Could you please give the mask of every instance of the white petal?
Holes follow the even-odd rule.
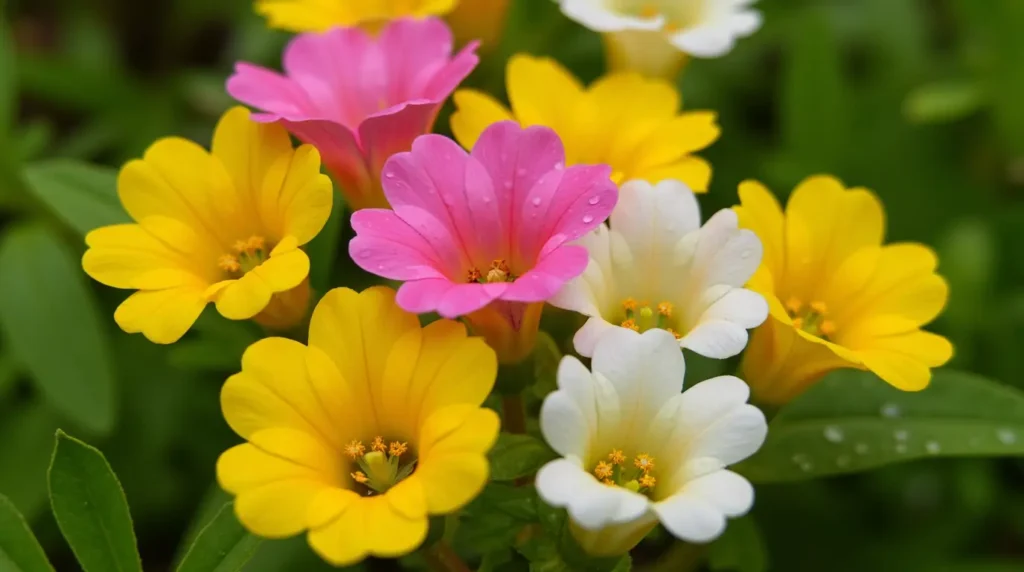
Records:
[[[702,276],[704,287],[721,284],[740,287],[746,284],[759,266],[763,255],[763,247],[756,234],[747,229],[739,229],[736,213],[731,209],[723,209],[710,218],[701,229],[700,241],[695,254],[694,271]]]
[[[696,57],[707,58],[713,58],[725,55],[733,48],[735,41],[730,29],[722,25],[706,24],[698,27],[684,30],[675,34],[670,37],[670,42],[678,49]]]
[[[683,494],[700,498],[729,517],[737,517],[746,514],[752,506],[754,501],[754,490],[752,485],[743,477],[731,471],[720,470],[692,480],[684,485]]]
[[[595,31],[604,32],[609,32],[625,30],[660,30],[664,24],[664,16],[648,19],[643,19],[617,13],[606,8],[602,0],[561,0],[561,7],[564,14],[570,18]]]
[[[585,357],[592,357],[594,349],[599,339],[608,332],[619,327],[607,322],[602,318],[598,317],[593,317],[588,320],[581,329],[577,331],[574,337],[574,347],[579,354]]]
[[[658,515],[662,523],[675,537],[688,542],[703,543],[716,539],[724,530],[726,524],[724,514],[713,506],[701,498],[681,493],[668,498],[661,502],[654,504],[653,509]]]
[[[748,336],[746,329],[734,323],[721,320],[707,320],[700,323],[686,334],[679,342],[681,346],[689,349],[700,355],[716,359],[725,359],[739,354],[747,344]]]
[[[768,318],[768,303],[761,294],[746,289],[736,288],[730,290],[723,296],[717,299],[704,313],[701,319],[720,320],[731,322],[747,329],[755,328],[760,325]]]
[[[704,432],[691,441],[690,455],[694,457],[711,457],[719,459],[724,465],[730,465],[745,459],[757,451],[764,442],[767,431],[767,424],[763,413],[757,408],[751,405],[742,405],[722,417],[706,428]]]
[[[620,302],[612,299],[617,293],[610,256],[609,231],[606,225],[602,224],[596,229],[578,240],[576,244],[587,249],[590,259],[584,273],[580,276],[570,281],[548,301],[553,306],[591,316],[600,315],[601,309]]]
[[[538,471],[536,478],[536,486],[538,494],[545,502],[554,507],[563,507],[567,509],[571,518],[582,527],[589,530],[595,530],[614,524],[629,522],[642,517],[647,511],[650,503],[645,496],[617,487],[610,487],[599,482],[594,476],[586,472],[576,461],[569,459],[560,459],[548,463]]]
[[[751,35],[761,28],[763,22],[763,18],[760,12],[753,10],[747,10],[731,16],[729,24],[735,34],[739,37],[745,37]]]
[[[666,331],[654,329],[641,334],[625,328],[617,328],[600,337],[593,353],[592,370],[608,379],[618,393],[623,421],[631,427],[654,418],[665,402],[682,391],[685,368],[684,360],[676,339]],[[627,443],[636,437],[635,433],[621,435],[622,441]]]
[[[675,246],[685,235],[700,228],[700,210],[696,197],[684,182],[673,180],[665,180],[654,186],[644,180],[626,182],[622,187],[618,202],[611,216],[612,229],[623,236],[634,256],[643,267],[654,271],[664,260],[673,257]]]
[[[550,446],[561,455],[568,456],[572,455],[584,459],[592,438],[591,428],[586,415],[567,392],[560,390],[547,395],[542,405],[540,415],[540,422],[542,433]],[[575,358],[564,358],[569,361]]]

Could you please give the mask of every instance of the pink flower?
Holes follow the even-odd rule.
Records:
[[[522,129],[510,120],[488,126],[469,155],[450,139],[436,135],[423,135],[413,143],[411,152],[395,154],[383,168],[383,189],[393,210],[367,209],[353,214],[352,225],[357,234],[349,246],[351,257],[365,270],[393,280],[405,281],[398,291],[397,302],[405,310],[416,313],[435,312],[449,319],[464,315],[477,332],[485,336],[506,363],[522,360],[532,349],[543,302],[557,293],[566,282],[584,272],[589,259],[584,247],[567,244],[599,226],[609,216],[617,200],[618,189],[610,179],[611,167],[582,165],[565,168],[564,147],[554,130],[538,126]]]
[[[282,122],[297,138],[318,148],[326,165],[353,209],[388,206],[380,188],[380,170],[386,160],[396,152],[407,151],[415,138],[431,130],[440,105],[478,64],[474,42],[452,58],[452,33],[440,19],[430,18],[421,20],[402,19],[391,22],[375,37],[358,28],[337,28],[322,34],[304,34],[294,38],[284,52],[285,75],[246,63],[237,63],[235,74],[227,81],[227,90],[235,99],[266,112],[251,116],[259,122]]]

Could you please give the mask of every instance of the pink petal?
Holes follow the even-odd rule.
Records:
[[[548,209],[544,229],[538,235],[552,237],[542,246],[541,256],[565,242],[576,240],[593,230],[609,218],[618,200],[618,187],[610,180],[611,168],[606,165],[591,166],[577,165],[567,169]]]
[[[397,153],[408,151],[416,138],[431,131],[440,103],[415,103],[403,105],[400,109],[386,114],[377,114],[366,119],[359,127],[359,138],[366,157],[369,173],[378,181],[384,165],[389,158]]]
[[[312,145],[319,150],[324,164],[341,187],[340,191],[358,208],[375,204],[371,197],[379,193],[374,186],[375,176],[371,176],[366,161],[353,133],[342,125],[324,120],[295,121],[285,120],[282,124],[302,141]]]
[[[457,284],[445,294],[436,311],[443,317],[450,319],[465,315],[483,308],[495,300],[501,297],[510,284],[502,282],[486,284],[472,283]]]
[[[446,278],[439,269],[444,267],[434,249],[423,237],[410,227],[392,211],[381,209],[363,209],[352,214],[351,225],[358,235],[349,242],[349,253],[353,260],[363,269],[393,280],[413,280],[431,278]]]
[[[536,266],[515,280],[502,296],[502,300],[524,302],[539,302],[546,301],[556,294],[567,282],[583,273],[589,261],[589,255],[584,247],[572,245],[555,249],[540,259]]]
[[[379,37],[379,43],[391,66],[389,77],[393,80],[388,87],[391,102],[424,97],[426,86],[438,73],[448,65],[453,46],[453,38],[450,29],[440,20],[433,17],[422,20],[402,19],[396,20],[382,30]],[[452,85],[449,91],[440,95],[438,99],[445,99],[456,86]],[[462,82],[463,76],[456,83]]]
[[[290,79],[268,69],[245,63],[237,63],[234,74],[227,81],[226,90],[235,99],[247,105],[258,108],[276,116],[305,117],[314,112],[315,107],[305,91]]]
[[[452,59],[449,64],[441,68],[437,74],[427,83],[422,92],[425,97],[439,101],[443,101],[466,79],[479,63],[479,58],[474,51],[479,47],[479,42],[474,41],[470,43]]]
[[[377,51],[373,38],[359,28],[337,28],[322,34],[303,34],[294,38],[286,48],[283,59],[284,68],[289,77],[304,89],[314,103],[317,114],[308,118],[327,119],[340,123],[353,130],[368,113],[376,110],[380,98],[379,81],[374,82],[373,78],[379,75],[380,60],[369,55]]]
[[[456,287],[454,283],[446,279],[424,279],[406,282],[399,287],[396,297],[396,303],[405,311],[417,314],[427,313],[436,311],[441,301],[450,290]]]

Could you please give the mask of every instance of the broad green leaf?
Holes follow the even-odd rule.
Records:
[[[991,26],[987,33],[987,37],[992,44],[993,65],[990,66],[989,85],[991,90],[996,126],[1013,152],[1017,154],[1024,153],[1024,106],[1020,105],[1024,97],[1024,74],[1020,74],[1020,62],[1024,60],[1024,36],[1020,32],[1024,24],[1024,4],[1018,0],[991,0],[988,4]]]
[[[255,555],[243,568],[244,572],[335,572],[339,569],[328,564],[311,549],[305,535],[298,535],[289,539],[264,541],[258,548]],[[344,569],[348,572],[355,572],[364,570],[368,568],[364,562]]]
[[[333,205],[330,217],[322,230],[306,247],[310,260],[310,284],[317,295],[323,295],[333,287],[331,271],[336,268],[335,262],[341,242],[341,236],[345,223],[345,204],[339,192],[333,191]]]
[[[542,331],[538,333],[535,348],[531,356],[534,368],[535,382],[531,388],[535,396],[542,399],[557,389],[557,372],[562,356],[562,352],[553,338],[546,332]]]
[[[832,374],[784,408],[770,424],[766,443],[753,457],[737,466],[736,470],[757,483],[792,481],[824,476],[857,472],[888,464],[926,457],[959,456],[1024,456],[1024,394],[1012,388],[970,373],[947,370],[935,371],[929,387],[919,392],[902,392],[888,385],[872,374],[853,370],[843,370]]]
[[[115,423],[114,375],[107,334],[91,291],[86,287],[85,278],[76,259],[57,235],[46,226],[28,225],[11,230],[0,242],[0,324],[12,353],[31,375],[46,399],[56,409],[90,432],[101,434],[109,432]]]
[[[536,493],[532,487],[517,487],[500,483],[490,483],[479,496],[463,510],[453,544],[459,554],[484,554],[513,546],[517,536],[524,526],[537,522]]]
[[[50,564],[37,540],[23,517],[12,503],[4,496],[0,494],[0,570],[7,572],[52,572],[53,568]]]
[[[814,5],[800,9],[790,22],[792,30],[786,37],[785,56],[782,74],[782,89],[780,101],[783,136],[789,150],[802,165],[815,172],[836,170],[842,159],[844,146],[849,129],[847,90],[842,70],[840,49],[832,23],[823,7]]]
[[[233,509],[233,503],[225,504],[214,518],[201,532],[178,568],[178,572],[235,572],[241,569],[252,557],[262,540],[248,533],[238,521]]]
[[[977,82],[969,80],[957,80],[924,85],[911,92],[904,101],[904,113],[911,122],[922,124],[943,123],[963,119],[979,111],[985,103],[986,96],[982,86]]]
[[[218,483],[213,483],[194,512],[192,519],[178,546],[173,568],[177,568],[200,534],[219,514],[225,504],[231,502],[231,496],[222,489]]]
[[[543,442],[529,435],[502,433],[489,454],[491,470],[491,479],[495,481],[510,481],[533,474],[549,461],[555,458],[556,454]]]
[[[15,47],[10,29],[4,19],[0,17],[0,140],[4,139],[16,122],[18,92]],[[0,13],[3,13],[2,4],[0,4]]]
[[[565,510],[551,507],[537,497],[536,508],[540,525],[540,531],[515,548],[530,562],[530,572],[566,572],[580,570],[595,572],[625,572],[631,569],[632,564],[629,554],[618,557],[593,557],[583,552],[569,530],[569,520]]]
[[[57,524],[85,572],[142,572],[141,564],[128,505],[120,483],[101,452],[86,444],[58,431],[56,437],[56,445],[48,476],[51,503]]]
[[[711,570],[715,571],[744,572],[764,572],[768,569],[768,565],[765,544],[756,522],[749,515],[741,518],[729,520],[725,533],[710,545],[708,559]]]
[[[83,236],[94,229],[109,225],[130,222],[117,196],[117,173],[112,169],[68,159],[52,159],[34,163],[28,166],[24,173],[28,189],[39,199],[60,219]]]
[[[6,496],[30,521],[46,509],[47,491],[45,476],[51,458],[53,438],[58,422],[53,412],[42,404],[33,403],[15,408],[7,413],[0,413],[0,467],[16,467],[16,470],[0,470],[0,493]]]

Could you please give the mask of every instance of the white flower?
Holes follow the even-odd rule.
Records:
[[[759,409],[747,404],[748,386],[739,379],[728,375],[708,380],[681,394],[685,367],[683,356],[671,335],[657,329],[642,334],[619,328],[603,337],[594,350],[591,373],[574,357],[563,358],[557,374],[558,389],[546,398],[541,409],[541,427],[546,440],[563,458],[548,463],[538,472],[536,484],[539,495],[547,504],[568,509],[573,534],[585,550],[595,555],[621,555],[636,545],[659,520],[675,537],[692,542],[709,542],[725,530],[726,518],[744,515],[753,505],[753,488],[746,479],[724,468],[753,454],[763,443],[767,430],[766,419]]]
[[[759,29],[762,23],[761,13],[749,7],[755,0],[560,0],[562,10],[567,16],[596,31],[603,32],[647,32],[661,36],[677,50],[697,57],[710,58],[722,56],[730,51],[738,38],[749,36]]]
[[[549,303],[591,317],[573,339],[578,353],[590,357],[599,338],[608,331],[622,326],[642,332],[654,328],[666,329],[677,337],[680,345],[704,356],[721,359],[740,354],[748,340],[747,330],[762,324],[768,315],[767,303],[761,295],[742,287],[760,266],[762,243],[752,231],[738,228],[736,213],[728,208],[717,213],[701,228],[699,207],[693,193],[682,182],[666,180],[653,187],[644,181],[631,181],[622,186],[619,202],[611,216],[611,229],[603,225],[579,241],[590,253],[590,261],[585,273],[567,284]]]

